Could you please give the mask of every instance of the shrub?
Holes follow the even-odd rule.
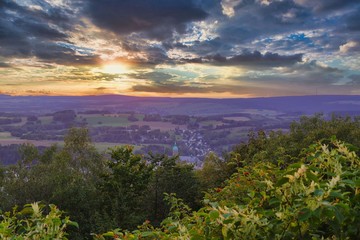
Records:
[[[73,226],[78,227],[76,222],[70,221],[69,217],[62,217],[63,212],[57,209],[55,205],[49,205],[49,214],[43,215],[44,207],[38,203],[27,204],[20,212],[16,208],[11,212],[6,212],[0,216],[1,217],[0,228],[0,239],[8,240],[13,239],[30,239],[34,240],[53,239],[66,239],[67,234],[65,230],[69,226]]]

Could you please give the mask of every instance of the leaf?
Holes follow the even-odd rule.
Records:
[[[79,226],[77,222],[73,221],[69,221],[67,224],[70,226],[75,226],[73,227],[79,228]]]
[[[275,205],[276,203],[276,205],[280,203],[280,200],[276,198],[271,198],[273,199],[270,199],[269,203],[270,207],[271,205]]]
[[[193,234],[190,239],[193,240],[200,240],[204,239],[204,237],[198,234],[194,233]]]
[[[229,224],[233,222],[235,220],[233,219],[226,219],[222,222],[225,224]]]
[[[214,210],[210,212],[209,215],[211,220],[214,220],[218,218],[219,216],[219,212],[215,210]]]
[[[115,234],[112,232],[108,232],[103,234],[102,235],[102,236],[107,237],[114,237]]]
[[[225,239],[227,238],[228,228],[225,226],[223,226],[222,229],[222,234]]]
[[[317,189],[314,191],[314,195],[317,196],[322,196],[324,194],[324,190],[322,189]]]
[[[355,182],[351,180],[347,179],[343,179],[345,180],[341,180],[341,183],[344,183],[348,185],[353,186],[355,185]]]
[[[209,205],[210,203],[211,207],[216,208],[219,206],[218,202],[210,202]]]
[[[26,207],[20,211],[20,214],[25,215],[30,215],[34,213],[33,209],[30,207]]]
[[[337,207],[336,206],[333,208],[335,216],[339,224],[340,224],[344,221],[344,217]]]
[[[248,193],[248,197],[249,196],[252,198],[254,198],[255,194],[255,191],[251,191]]]
[[[316,175],[311,172],[312,171],[307,171],[306,173],[306,177],[310,180],[315,181],[313,182],[318,182],[319,181]]]
[[[302,163],[296,163],[289,165],[289,168],[297,169],[301,167]]]
[[[331,197],[335,198],[344,199],[344,197],[340,192],[336,191],[331,191],[329,195]]]
[[[277,187],[278,187],[288,182],[289,182],[289,178],[285,177],[281,178],[275,185]]]
[[[360,179],[358,179],[354,181],[355,185],[355,187],[360,187]]]
[[[230,213],[226,213],[224,214],[223,215],[224,218],[227,218],[233,215]]]
[[[299,215],[298,220],[302,222],[307,220],[308,219],[312,216],[312,212],[311,210],[307,208],[303,208],[299,213]]]
[[[331,207],[333,206],[329,203],[331,202],[326,201],[322,201],[321,204],[322,205],[327,207]]]
[[[175,226],[171,226],[169,227],[168,228],[168,229],[170,232],[177,229],[177,227]]]
[[[152,236],[154,233],[150,231],[146,231],[148,232],[143,232],[142,231],[141,236],[144,237]]]
[[[315,172],[321,172],[321,169],[314,166],[309,166],[309,168],[308,169]]]

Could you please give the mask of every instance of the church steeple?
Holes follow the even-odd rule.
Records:
[[[172,154],[173,156],[177,156],[179,154],[179,150],[176,144],[176,140],[172,149]]]

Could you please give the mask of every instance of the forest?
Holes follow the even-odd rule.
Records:
[[[31,144],[23,144],[19,150],[20,161],[15,164],[0,167],[0,239],[7,239],[360,239],[360,121],[360,117],[349,117],[333,116],[330,120],[317,115],[303,117],[291,124],[289,132],[273,131],[249,131],[247,142],[240,142],[230,151],[220,155],[210,152],[206,155],[201,168],[179,161],[177,156],[170,156],[163,154],[137,154],[132,146],[113,147],[104,155],[94,147],[87,128],[71,128],[65,137],[63,146],[54,145],[40,150]]]

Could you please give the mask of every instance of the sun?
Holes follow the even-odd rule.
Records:
[[[102,70],[104,73],[113,74],[122,74],[127,73],[129,69],[123,64],[117,63],[113,63],[111,64],[103,65]]]
[[[129,72],[130,70],[126,64],[120,63],[107,63],[109,64],[105,64],[99,68],[96,68],[95,71],[98,72],[109,74],[124,74]]]

